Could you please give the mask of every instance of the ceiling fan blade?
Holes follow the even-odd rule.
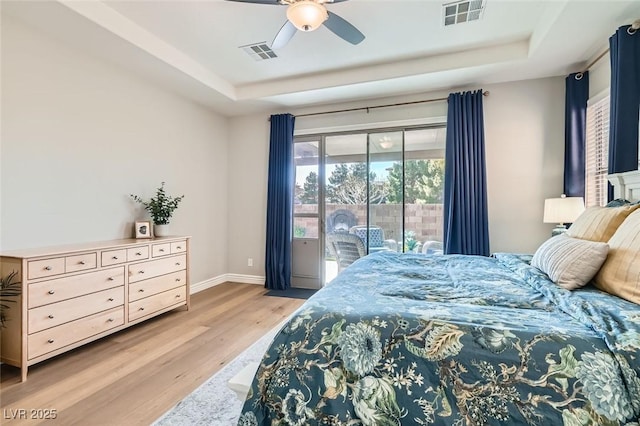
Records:
[[[275,37],[271,45],[271,50],[277,50],[285,46],[295,34],[297,32],[297,28],[289,21],[287,20],[281,28],[278,33]]]
[[[347,21],[338,15],[329,11],[328,12],[328,19],[322,24],[338,36],[352,44],[356,45],[363,41],[365,37],[359,30]]]
[[[226,0],[229,1],[247,3],[262,4],[277,5],[281,5],[283,4],[278,1],[280,0]]]

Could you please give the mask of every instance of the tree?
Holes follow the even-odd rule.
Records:
[[[327,192],[327,201],[331,203],[342,204],[367,204],[367,167],[366,163],[350,163],[348,164],[338,164],[332,172],[328,179]],[[384,186],[377,182],[375,182],[376,174],[370,171],[369,176],[370,191],[369,192],[369,202],[372,204],[378,204],[384,202]]]
[[[404,201],[408,204],[431,204],[442,203],[443,199],[444,179],[444,159],[431,159],[429,160],[409,160],[405,161],[404,172]],[[389,172],[386,198],[389,203],[402,203],[403,183],[403,176],[402,163],[396,161]]]
[[[318,176],[316,172],[311,171],[307,176],[303,185],[302,191],[299,196],[299,199],[302,204],[318,204]]]

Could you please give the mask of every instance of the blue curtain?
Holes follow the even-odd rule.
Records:
[[[270,143],[267,203],[266,245],[265,268],[266,275],[265,288],[284,290],[290,287],[291,263],[292,218],[293,166],[293,136],[295,117],[289,114],[271,115]]]
[[[464,254],[489,256],[489,241],[486,184],[483,109],[483,96],[482,89],[474,92],[456,93],[450,94],[448,98],[448,106],[445,163],[444,234],[444,249],[446,254]]]
[[[638,169],[638,124],[640,97],[640,31],[634,30],[627,26],[623,26],[618,29],[614,35],[610,37],[611,79],[610,111],[609,144],[609,173],[619,173]],[[612,189],[610,185],[609,199],[612,199]]]
[[[566,79],[565,104],[565,146],[564,169],[564,193],[571,197],[585,197],[585,152],[586,130],[586,112],[589,95],[589,72],[570,74]]]

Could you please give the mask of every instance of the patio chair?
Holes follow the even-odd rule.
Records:
[[[395,240],[391,239],[385,240],[383,229],[377,226],[369,226],[357,225],[359,226],[354,226],[349,229],[349,233],[356,235],[361,239],[366,248],[368,239],[369,239],[369,253],[382,250],[390,250],[397,251],[397,244]]]
[[[343,209],[339,209],[327,216],[327,225],[326,232],[328,233],[344,231],[348,231],[351,227],[357,224],[357,218],[354,213],[349,210]]]
[[[345,268],[350,265],[358,259],[366,255],[366,249],[361,239],[356,235],[342,232],[333,233],[327,234],[327,243],[330,254],[335,258],[338,265],[338,272],[341,272]]]
[[[426,241],[423,245],[421,250],[423,254],[434,255],[439,255],[443,254],[443,243],[439,241]]]

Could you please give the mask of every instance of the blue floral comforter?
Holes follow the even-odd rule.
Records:
[[[474,425],[497,424],[582,425],[636,425],[640,416],[640,306],[589,287],[571,292],[554,285],[547,276],[528,264],[531,257],[497,253],[494,258],[470,256],[430,256],[381,252],[360,259],[305,303],[277,335],[261,363],[242,411],[238,425]]]

